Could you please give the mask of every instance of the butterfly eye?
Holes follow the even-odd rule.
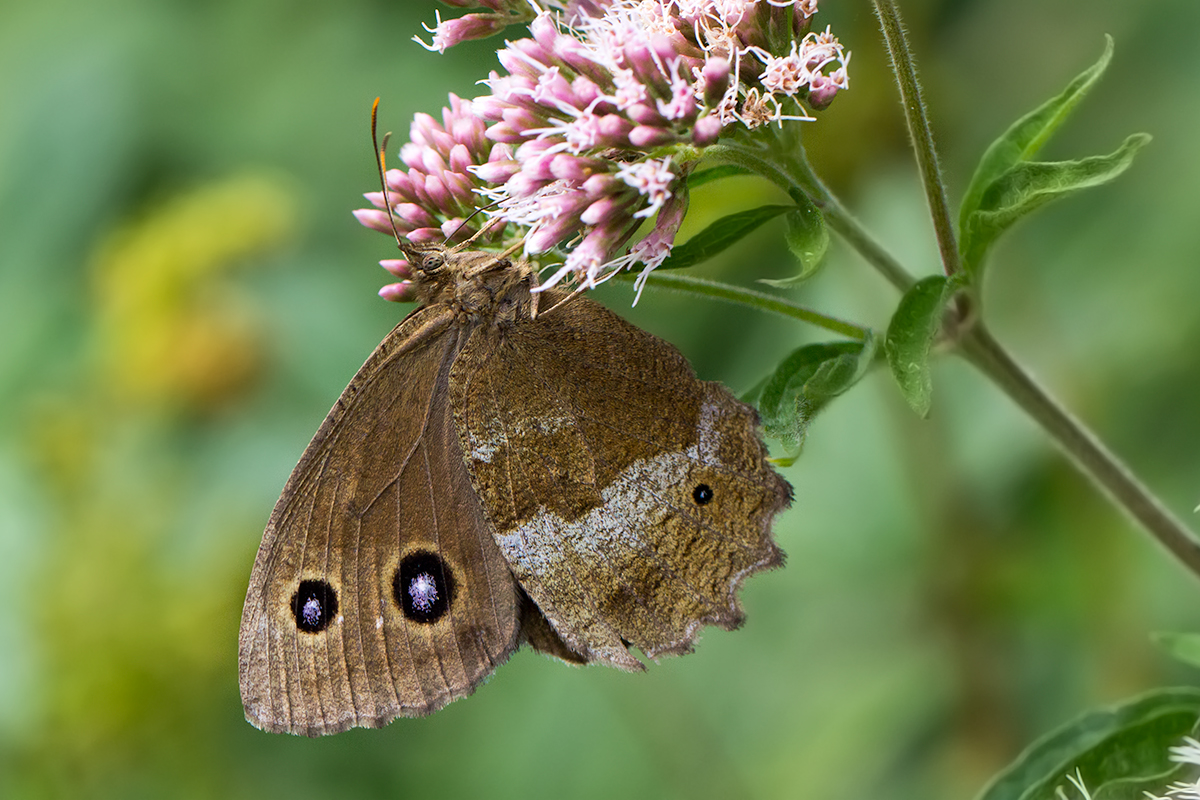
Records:
[[[301,582],[291,601],[291,607],[298,630],[308,633],[317,633],[325,629],[336,616],[338,608],[336,592],[328,582],[321,580],[306,580]]]
[[[448,611],[454,599],[455,584],[450,570],[442,559],[433,553],[417,552],[409,555],[403,559],[395,574],[393,582],[393,598],[408,620],[420,623],[431,623],[436,621]]]
[[[425,256],[421,261],[419,269],[426,274],[433,274],[439,271],[445,264],[445,256],[440,252],[433,252]]]
[[[700,483],[694,489],[692,495],[695,502],[699,505],[705,505],[713,499],[714,493],[712,489],[708,484]]]

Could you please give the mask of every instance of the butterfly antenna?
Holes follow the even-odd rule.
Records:
[[[497,259],[503,259],[509,257],[522,248],[524,244],[523,239],[515,242],[503,251],[502,253],[498,254]]]
[[[391,135],[389,131],[384,135],[382,148],[380,145],[377,134],[377,113],[380,97],[374,100],[371,113],[371,134],[377,168],[384,201],[391,228],[399,249],[407,255],[410,251],[410,245],[401,236],[396,227],[386,180],[386,162],[385,151]]]
[[[457,226],[444,240],[443,245],[449,244],[450,240],[475,216],[499,204],[498,200],[478,208],[474,211]],[[472,243],[490,229],[496,220],[490,218],[476,233],[456,247],[464,247]]]

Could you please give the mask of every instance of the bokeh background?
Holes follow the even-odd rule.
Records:
[[[263,734],[243,722],[235,675],[238,618],[260,531],[291,468],[345,382],[406,309],[375,297],[392,246],[349,216],[376,183],[367,132],[370,101],[382,95],[382,125],[403,134],[414,110],[438,111],[450,91],[472,97],[498,42],[471,43],[438,57],[410,41],[436,5],[406,0],[175,2],[167,0],[8,0],[0,5],[0,678],[0,797],[643,797],[966,798],[1034,737],[1089,707],[1198,676],[1156,650],[1148,633],[1200,627],[1200,586],[1077,475],[1012,404],[961,362],[938,364],[932,418],[916,420],[882,374],[872,376],[817,420],[802,459],[787,470],[797,501],[776,527],[788,567],[753,579],[743,593],[749,623],[739,632],[708,631],[695,654],[634,675],[570,667],[521,651],[472,697],[426,718],[319,740]],[[961,193],[981,149],[1013,119],[1057,91],[1101,53],[1105,32],[1118,44],[1112,70],[1045,154],[1056,159],[1110,151],[1133,130],[1156,137],[1119,182],[1049,208],[1007,237],[993,264],[986,309],[1001,338],[1187,519],[1200,498],[1200,149],[1200,5],[1192,0],[914,0],[904,3],[953,197]],[[853,51],[852,86],[808,132],[816,167],[913,272],[934,272],[935,248],[869,2],[825,0],[820,16]],[[599,298],[682,348],[702,376],[744,390],[815,331],[715,304],[649,291],[635,310],[629,287],[611,286]],[[890,288],[844,246],[835,245],[825,271],[792,295],[831,312],[882,327],[896,299]],[[744,284],[793,271],[771,226],[696,273]],[[742,179],[696,192],[693,228],[722,213],[777,199],[763,183]]]

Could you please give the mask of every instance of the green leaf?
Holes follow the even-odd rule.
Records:
[[[933,340],[940,328],[942,315],[948,300],[958,288],[958,282],[949,280],[944,276],[931,276],[917,282],[903,296],[889,323],[885,341],[885,352],[893,375],[908,404],[922,417],[927,415],[931,404],[932,384],[929,355]]]
[[[869,334],[863,342],[841,342],[812,344],[800,347],[787,356],[770,376],[751,391],[756,400],[767,436],[781,440],[788,454],[788,458],[778,460],[785,465],[790,464],[802,449],[808,426],[818,413],[835,397],[843,393],[860,380],[872,363],[877,349],[877,339]]]
[[[1169,760],[1169,749],[1194,730],[1200,710],[1200,689],[1175,688],[1155,691],[1111,707],[1088,712],[1035,742],[985,788],[978,800],[1055,800],[1057,788],[1069,786],[1067,776],[1078,772],[1094,800],[1142,800],[1144,790],[1159,791],[1183,768]]]
[[[1002,233],[1023,217],[1054,199],[1113,180],[1128,168],[1137,152],[1151,140],[1147,134],[1134,134],[1127,138],[1119,149],[1110,154],[1063,162],[1024,162],[1014,166],[990,185],[979,200],[979,208],[967,217],[962,228],[962,243],[963,263],[968,270],[977,270],[991,246]]]
[[[766,205],[757,208],[735,213],[717,220],[682,244],[676,246],[657,270],[663,270],[689,267],[702,262],[730,247],[745,236],[768,221],[795,208],[795,205]]]
[[[1161,632],[1152,634],[1152,640],[1178,661],[1196,667],[1200,667],[1200,634],[1187,633]]]
[[[779,288],[787,288],[795,286],[810,278],[819,268],[827,251],[830,239],[829,233],[822,213],[806,196],[801,195],[797,207],[786,214],[787,227],[785,237],[788,248],[801,264],[801,269],[798,274],[784,279],[760,279],[759,282]]]
[[[967,218],[980,208],[980,200],[991,184],[1019,162],[1029,160],[1037,153],[1056,129],[1060,126],[1106,70],[1113,54],[1113,40],[1106,35],[1105,49],[1100,59],[1071,82],[1064,91],[1017,121],[986,150],[968,186],[960,208],[960,231],[965,230]]]
[[[706,183],[731,177],[751,175],[756,174],[747,168],[731,164],[727,164],[695,171],[689,176],[687,181],[689,190],[693,189]]]

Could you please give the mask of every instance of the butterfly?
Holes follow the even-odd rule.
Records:
[[[783,556],[771,537],[772,520],[791,503],[791,488],[768,462],[755,411],[716,383],[700,381],[678,350],[585,297],[555,289],[538,293],[535,271],[525,262],[464,246],[418,245],[396,237],[411,266],[413,293],[421,303],[378,346],[338,399],[297,464],[270,517],[251,574],[239,635],[239,683],[247,720],[268,731],[320,735],[432,712],[471,692],[522,643],[567,662],[604,664],[630,671],[645,669],[630,647],[652,657],[689,652],[703,625],[735,628],[743,619],[736,592],[746,576],[782,564]]]

